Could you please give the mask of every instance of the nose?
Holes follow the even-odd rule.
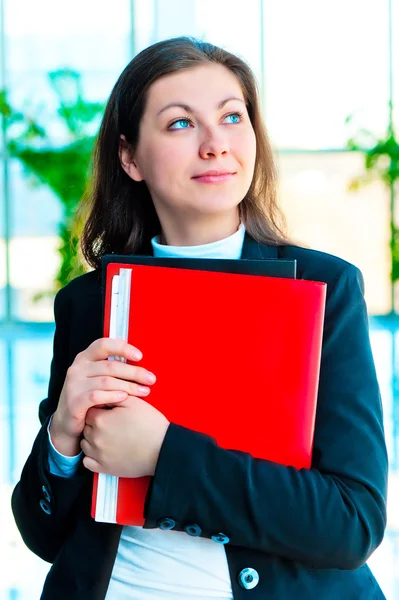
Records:
[[[230,149],[227,137],[220,129],[217,130],[213,129],[209,129],[206,133],[203,140],[201,141],[199,151],[201,158],[206,159],[212,157],[218,157],[228,153]]]

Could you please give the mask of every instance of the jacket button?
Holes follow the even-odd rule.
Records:
[[[215,535],[210,536],[212,537],[211,538],[215,543],[222,544],[226,544],[230,542],[230,538],[224,534],[223,533],[219,533]]]
[[[184,527],[185,532],[189,535],[192,536],[197,537],[195,536],[200,536],[202,532],[202,529],[196,524],[189,524]]]
[[[46,501],[42,500],[40,500],[40,506],[43,511],[44,512],[49,515],[52,513],[51,509],[49,505]]]
[[[167,518],[161,518],[163,519],[159,519],[158,522],[157,526],[162,530],[170,530],[174,528],[176,524],[176,523],[173,519]]]
[[[255,588],[259,582],[259,574],[255,569],[251,568],[244,568],[240,573],[238,577],[238,581],[241,587],[248,590]]]
[[[51,498],[47,489],[43,484],[42,488],[43,494],[47,502],[51,503]]]

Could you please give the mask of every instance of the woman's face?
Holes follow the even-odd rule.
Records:
[[[146,108],[140,124],[139,142],[134,155],[134,162],[129,162],[126,153],[122,151],[121,160],[124,170],[136,181],[145,180],[161,222],[184,218],[189,220],[214,217],[237,212],[237,207],[249,189],[253,176],[256,152],[256,139],[245,105],[243,93],[238,79],[226,68],[217,64],[208,64],[165,76],[153,83],[148,92]],[[209,171],[228,173],[223,177],[198,177]]]

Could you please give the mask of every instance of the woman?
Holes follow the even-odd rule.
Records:
[[[186,598],[229,599],[355,599],[384,598],[365,562],[382,541],[386,524],[387,460],[380,395],[370,346],[362,275],[356,267],[337,257],[291,244],[279,228],[272,154],[262,122],[253,74],[241,59],[213,45],[183,37],[156,43],[136,56],[121,74],[107,104],[95,151],[93,193],[82,240],[82,251],[94,270],[70,282],[56,295],[54,351],[48,395],[38,410],[42,426],[13,494],[12,505],[16,521],[27,547],[52,565],[43,589],[42,599],[165,599]],[[297,258],[298,278],[327,282],[327,299],[312,470],[299,470],[218,447],[212,438],[173,423],[146,401],[156,376],[139,366],[141,351],[119,340],[102,339],[100,272],[101,256],[109,252],[216,258]],[[146,499],[144,528],[96,523],[90,516],[92,471],[128,477],[154,476]],[[133,365],[106,359],[115,354],[135,361]]]

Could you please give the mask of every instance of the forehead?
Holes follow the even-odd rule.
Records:
[[[214,108],[221,100],[230,96],[235,96],[244,100],[243,92],[238,78],[224,66],[217,64],[206,64],[163,76],[150,86],[147,97],[147,107],[148,111],[157,110],[171,101],[184,102],[194,107],[198,105],[199,100],[201,100],[201,107],[209,102],[210,108]]]

